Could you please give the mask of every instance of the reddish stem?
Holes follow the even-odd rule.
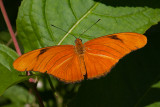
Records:
[[[14,33],[11,25],[8,17],[6,11],[4,7],[3,2],[4,1],[0,0],[0,6],[2,13],[4,17],[4,19],[8,28],[10,34],[16,49],[17,52],[20,56],[21,54],[21,52],[19,46],[15,37],[15,34]]]

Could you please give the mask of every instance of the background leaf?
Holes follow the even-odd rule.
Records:
[[[35,97],[31,94],[27,92],[29,91],[24,88],[17,85],[14,86],[10,87],[3,95],[3,97],[8,99],[13,103],[11,103],[7,105],[4,106],[7,107],[23,107],[28,105],[26,104],[34,106],[36,106],[32,104],[35,104]]]
[[[21,82],[30,78],[30,77],[25,76],[21,76],[19,75],[24,75],[26,74],[17,71],[13,69],[12,62],[13,64],[13,62],[18,56],[16,52],[8,48],[7,46],[0,44],[0,85],[1,83],[0,88],[0,95],[2,95],[6,89],[15,84]]]

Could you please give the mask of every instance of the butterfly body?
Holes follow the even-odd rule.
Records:
[[[134,50],[141,48],[145,46],[147,42],[147,38],[143,35],[136,33],[126,32],[128,33],[120,33],[108,35],[93,39],[83,44],[81,39],[77,38],[75,41],[75,46],[71,45],[63,45],[47,47],[35,50],[32,51],[24,54],[14,61],[13,65],[16,70],[21,71],[38,71],[43,73],[47,71],[47,73],[52,75],[56,77],[65,82],[69,82],[70,83],[80,81],[84,79],[89,79],[102,76],[103,75],[107,74],[116,63],[124,56]]]
[[[78,38],[75,40],[75,50],[78,55],[83,54],[84,54],[85,51],[84,46],[82,43],[82,40]]]

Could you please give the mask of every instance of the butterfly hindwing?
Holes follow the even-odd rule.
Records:
[[[84,60],[86,68],[87,74],[87,79],[93,78],[95,77],[99,77],[105,74],[110,71],[111,67],[116,63],[118,62],[118,59],[114,59],[114,58],[103,55],[91,53],[90,52],[86,52],[84,56]]]
[[[71,56],[66,59],[63,59],[63,60],[62,64],[58,64],[57,62],[58,66],[56,68],[56,66],[49,70],[49,74],[55,75],[54,76],[59,78],[61,80],[67,82],[75,82],[83,80],[83,78],[84,78],[82,73],[80,67],[79,59],[77,54],[72,54]]]

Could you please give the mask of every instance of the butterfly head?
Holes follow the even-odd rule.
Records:
[[[76,44],[82,44],[82,40],[78,38],[76,38],[75,43]]]

